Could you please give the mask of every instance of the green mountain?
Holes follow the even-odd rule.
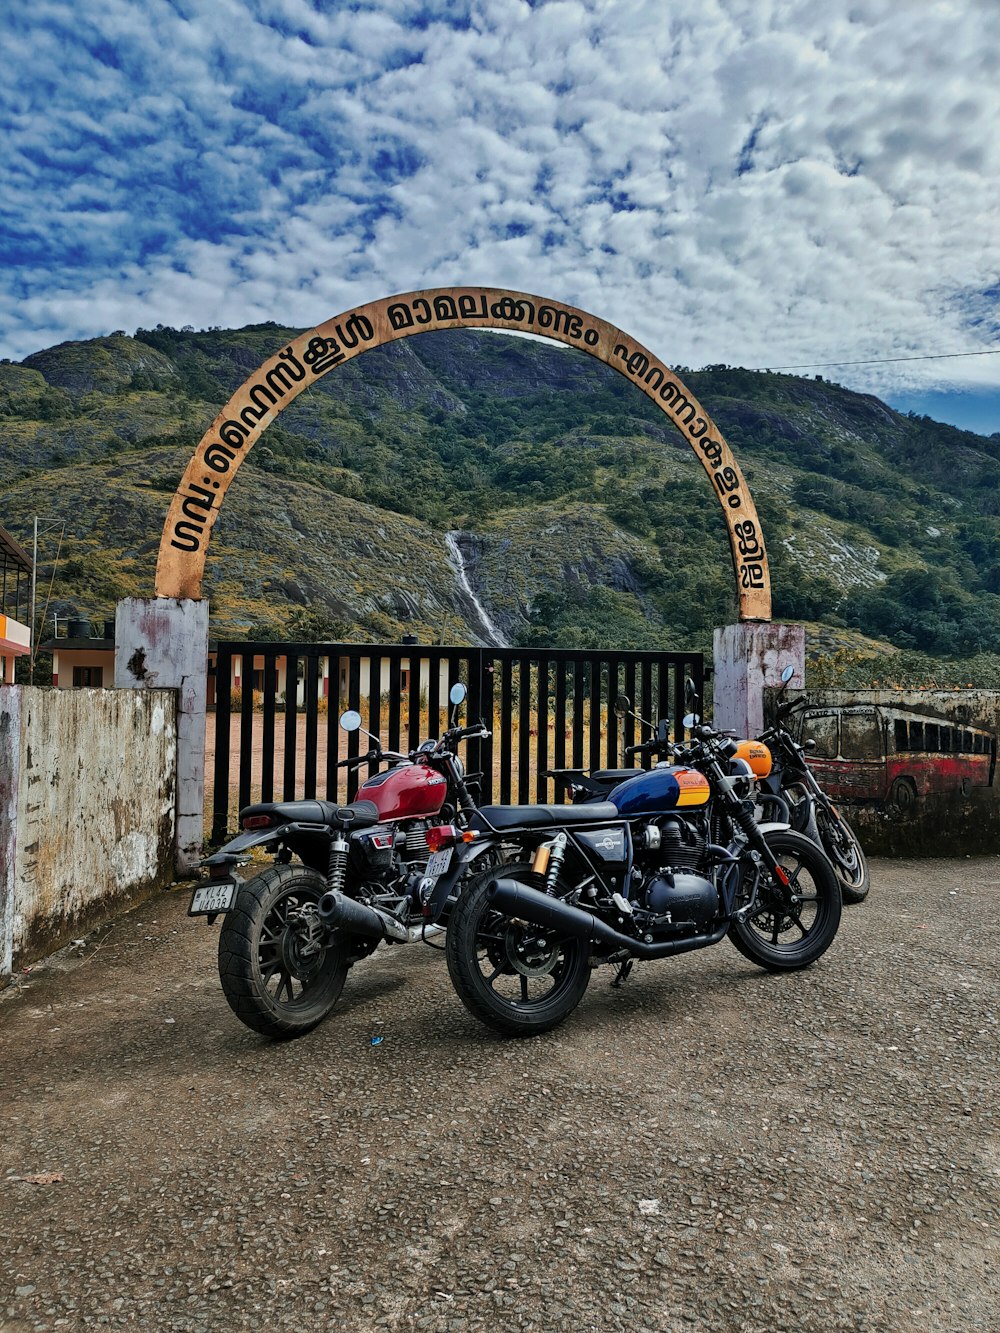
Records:
[[[708,647],[712,628],[734,617],[733,581],[722,519],[706,478],[688,445],[650,402],[616,372],[573,349],[483,331],[427,333],[365,354],[327,376],[289,406],[255,446],[231,488],[212,537],[205,585],[216,635],[291,634],[391,639],[413,632],[424,642],[486,641],[493,635],[521,644]],[[826,652],[881,644],[950,659],[1000,651],[1000,434],[987,438],[894,411],[878,400],[822,380],[720,367],[679,372],[718,423],[740,459],[761,513],[772,569],[775,619],[807,621],[813,648]],[[119,596],[150,594],[165,509],[194,446],[232,391],[299,331],[267,323],[234,331],[146,330],[54,347],[0,367],[0,522],[28,545],[35,514],[45,527],[64,523],[62,541],[51,531],[40,553],[39,587],[50,613],[110,616]]]

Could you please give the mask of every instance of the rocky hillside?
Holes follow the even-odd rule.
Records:
[[[256,446],[233,484],[212,538],[206,583],[216,635],[303,633],[388,638],[414,632],[425,642],[497,641],[594,646],[707,646],[712,628],[733,616],[732,579],[721,517],[698,462],[661,413],[620,376],[580,352],[509,336],[465,330],[427,334],[371,352],[327,376],[292,404]],[[1000,434],[986,438],[893,411],[881,402],[821,380],[711,366],[681,374],[718,422],[740,459],[760,508],[771,557],[776,618],[805,620],[824,647],[872,638],[945,656],[1000,650]],[[57,346],[0,367],[0,523],[29,544],[33,515],[65,529],[47,536],[39,558],[42,588],[56,565],[49,611],[108,616],[121,595],[151,595],[158,542],[168,502],[196,441],[233,390],[297,331],[269,324],[233,331],[152,330]]]

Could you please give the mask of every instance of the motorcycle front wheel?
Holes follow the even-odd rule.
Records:
[[[753,962],[770,971],[792,971],[808,966],[825,952],[835,937],[841,919],[841,890],[832,866],[823,851],[805,835],[789,830],[766,834],[767,843],[787,875],[794,901],[787,903],[781,889],[764,866],[760,867],[761,881],[755,913],[744,921],[733,920],[729,930],[729,938],[740,953]],[[751,874],[749,863],[745,874]]]
[[[486,892],[495,877],[519,879],[537,888],[537,880],[526,863],[493,867],[469,882],[460,894],[450,916],[445,943],[447,965],[454,988],[467,1010],[483,1023],[502,1034],[523,1037],[534,1036],[557,1026],[576,1008],[585,993],[590,977],[588,942],[560,936],[558,932],[520,922],[493,909]]]
[[[846,820],[838,814],[829,813],[819,805],[816,812],[817,825],[823,847],[833,866],[839,882],[843,901],[848,904],[858,904],[867,897],[870,886],[869,871],[866,858],[854,830]]]
[[[300,865],[278,865],[242,884],[233,908],[226,914],[219,941],[219,972],[223,991],[236,1016],[248,1027],[269,1037],[284,1038],[299,1036],[314,1028],[331,1010],[342,992],[348,968],[344,950],[338,944],[326,944],[314,909],[326,890],[326,882],[320,874]]]

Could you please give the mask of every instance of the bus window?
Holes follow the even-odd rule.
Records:
[[[841,735],[841,754],[844,759],[867,760],[879,759],[882,755],[882,744],[881,729],[878,717],[873,714],[846,714],[842,716]]]
[[[813,756],[821,758],[836,758],[838,751],[838,717],[834,714],[809,714],[803,719],[802,734],[802,741],[810,740],[814,741]]]
[[[911,748],[908,742],[908,730],[906,721],[901,719],[896,719],[894,723],[894,730],[895,750],[899,753]]]
[[[925,739],[924,726],[923,722],[915,721],[911,721],[909,725],[909,750],[919,752],[925,750]]]
[[[928,722],[925,726],[925,747],[928,752],[938,752],[940,749],[939,726]]]

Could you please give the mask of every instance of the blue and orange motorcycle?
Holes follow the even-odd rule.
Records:
[[[841,891],[829,859],[815,842],[782,822],[758,823],[753,796],[754,772],[741,756],[738,740],[685,717],[691,741],[670,743],[662,726],[654,738],[626,752],[658,762],[655,767],[626,776],[602,801],[571,805],[486,806],[474,814],[465,830],[438,825],[427,834],[433,850],[424,887],[429,906],[450,898],[464,876],[464,886],[451,911],[445,946],[450,977],[462,1002],[481,1021],[502,1033],[527,1037],[551,1029],[567,1018],[583,997],[594,965],[612,965],[621,983],[638,960],[658,960],[730,940],[747,959],[774,973],[800,969],[821,958],[835,937],[841,916]],[[475,861],[489,853],[493,862],[477,875]]]

